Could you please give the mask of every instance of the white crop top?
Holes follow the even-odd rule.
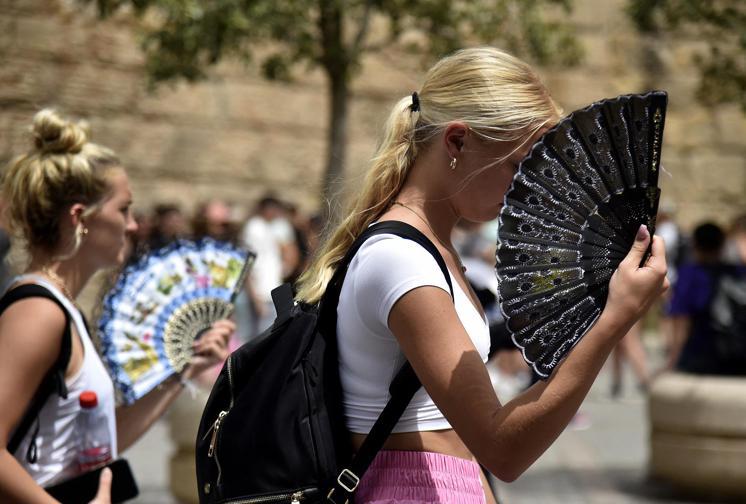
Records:
[[[78,471],[77,464],[78,449],[77,445],[76,420],[81,409],[79,405],[79,395],[86,390],[94,390],[98,398],[98,407],[104,411],[107,418],[113,459],[117,456],[116,422],[115,415],[115,400],[113,384],[91,340],[79,311],[54,285],[35,275],[26,275],[13,279],[11,285],[21,281],[31,281],[48,289],[67,309],[76,328],[84,349],[84,358],[80,370],[66,381],[69,396],[65,399],[55,393],[51,395],[41,409],[39,416],[39,431],[36,439],[37,445],[37,461],[31,465],[27,462],[26,455],[34,428],[29,429],[14,455],[19,462],[40,486],[50,486],[76,475]]]
[[[337,332],[341,383],[343,391],[347,427],[351,432],[368,434],[390,397],[388,390],[392,379],[405,361],[397,340],[388,327],[389,314],[396,301],[409,291],[422,286],[436,286],[451,294],[444,276],[437,263],[428,251],[413,241],[389,234],[375,235],[365,242],[352,260],[342,287],[338,309]],[[423,387],[415,395],[392,432],[411,432],[450,429],[450,425]],[[486,321],[473,305],[470,299],[451,275],[455,299],[455,309],[464,327],[482,358],[486,362],[490,345],[489,331]]]

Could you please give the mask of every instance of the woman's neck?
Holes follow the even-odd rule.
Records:
[[[32,260],[25,272],[37,274],[47,278],[67,296],[74,300],[81,292],[95,271],[89,271],[81,264],[73,259],[62,261],[57,261],[46,258],[37,258]]]
[[[394,199],[394,201],[405,205],[416,212],[419,218],[425,220],[425,223],[440,242],[446,244],[451,248],[451,237],[452,231],[458,219],[457,215],[447,199],[436,199],[425,195],[423,191],[417,189],[417,188],[405,185],[399,193]]]

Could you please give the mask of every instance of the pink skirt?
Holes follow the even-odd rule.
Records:
[[[486,500],[480,477],[481,469],[475,462],[451,456],[431,452],[382,450],[376,457],[361,481],[355,494],[355,504],[378,504],[401,503],[413,504],[434,503],[465,504],[484,504]]]

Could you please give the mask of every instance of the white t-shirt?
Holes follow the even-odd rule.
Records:
[[[434,258],[416,242],[393,235],[384,234],[374,236],[365,242],[352,260],[342,287],[338,309],[337,331],[340,372],[347,426],[351,432],[368,434],[390,397],[388,390],[392,380],[405,361],[397,340],[388,327],[389,314],[396,301],[409,291],[422,286],[436,286],[451,294],[444,276]],[[450,425],[423,387],[415,395],[392,432],[411,432],[450,429]],[[454,292],[456,312],[482,358],[486,362],[490,345],[489,330],[485,320],[451,274]]]
[[[243,234],[243,242],[256,253],[256,258],[250,273],[252,284],[258,297],[268,303],[272,302],[271,291],[282,284],[283,278],[281,246],[286,243],[291,243],[293,239],[292,228],[286,219],[276,219],[270,222],[260,216],[253,216],[246,224]]]

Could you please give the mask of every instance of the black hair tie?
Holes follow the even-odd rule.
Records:
[[[412,95],[412,103],[410,107],[411,112],[419,112],[420,110],[420,103],[419,98],[417,92],[413,92]]]

